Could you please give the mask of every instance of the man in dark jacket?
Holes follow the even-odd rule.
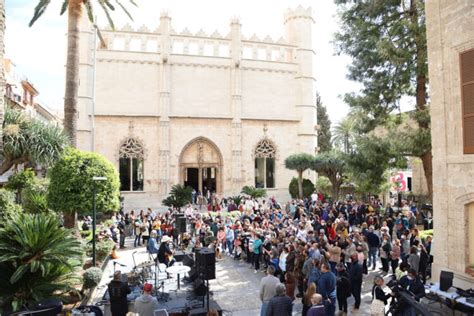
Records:
[[[413,299],[419,302],[421,298],[425,296],[425,289],[423,284],[419,278],[416,271],[410,268],[407,274],[401,278],[400,277],[399,285],[404,289],[411,295]],[[402,315],[416,315],[416,311],[414,307],[409,304],[405,304],[407,305],[403,305],[403,311]]]
[[[325,260],[321,265],[321,275],[319,278],[317,285],[317,292],[322,295],[323,299],[323,303],[325,307],[326,313],[327,316],[334,316],[335,312],[336,292],[336,276],[330,270],[329,262],[328,264]]]
[[[131,293],[131,290],[126,282],[122,282],[122,278],[121,271],[115,271],[113,279],[108,285],[108,289],[110,300],[110,304],[111,312],[113,316],[125,316],[128,312],[128,306],[127,295]]]
[[[286,290],[285,285],[280,283],[275,287],[276,295],[269,301],[267,311],[267,316],[292,316],[292,310],[293,306],[292,299],[286,295]]]
[[[401,278],[400,277],[399,285],[405,289],[405,290],[409,291],[415,300],[419,302],[421,298],[425,296],[425,291],[424,286],[417,274],[417,273],[414,269],[410,268],[408,271],[407,275],[406,275]]]
[[[362,266],[358,261],[358,255],[354,253],[351,257],[351,263],[349,271],[349,275],[351,286],[351,292],[355,300],[354,311],[356,311],[359,309],[361,301],[361,291],[363,275],[363,270]]]
[[[367,242],[369,247],[369,251],[368,266],[369,268],[372,264],[372,269],[375,270],[377,257],[377,251],[380,246],[380,240],[378,236],[374,233],[374,227],[370,225],[367,235]]]
[[[337,299],[340,312],[347,314],[348,310],[347,302],[347,298],[351,296],[351,285],[349,276],[345,268],[344,264],[340,262],[336,265],[337,275],[336,281],[337,291]]]

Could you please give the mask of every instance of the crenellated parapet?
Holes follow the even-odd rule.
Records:
[[[297,8],[293,9],[287,9],[285,13],[284,18],[285,23],[286,23],[290,20],[295,19],[308,19],[314,22],[314,20],[312,14],[312,9],[311,7],[305,8],[303,6],[299,5]]]
[[[165,43],[169,43],[169,55],[183,55],[222,58],[232,58],[232,49],[238,49],[239,59],[268,62],[287,63],[294,63],[295,50],[297,46],[289,43],[288,39],[282,37],[275,39],[270,36],[260,38],[255,34],[248,36],[241,34],[237,35],[232,31],[233,25],[239,25],[240,34],[240,20],[235,17],[231,19],[231,25],[228,34],[223,34],[216,30],[210,34],[201,29],[196,32],[192,32],[187,28],[176,32],[171,26],[171,19],[166,12],[162,12],[160,19],[160,24],[154,31],[143,25],[135,30],[129,23],[113,30],[109,27],[102,28],[101,32],[106,44],[105,47],[101,47],[100,51],[123,52],[132,52],[152,54],[161,54],[163,50],[161,46]],[[167,32],[163,35],[163,24],[167,24]],[[167,36],[168,40],[163,43],[162,36]],[[237,40],[232,36],[238,36]]]

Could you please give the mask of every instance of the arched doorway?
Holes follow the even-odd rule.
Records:
[[[213,193],[221,194],[222,190],[222,170],[223,160],[222,155],[218,147],[209,139],[203,137],[199,137],[190,141],[183,149],[180,156],[180,183],[184,185],[193,187],[197,191],[206,194],[207,190]]]

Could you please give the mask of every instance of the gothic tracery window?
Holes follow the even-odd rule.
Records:
[[[128,138],[122,142],[119,151],[119,162],[120,184],[120,191],[143,191],[144,175],[143,164],[144,166],[144,148],[140,142],[133,138]]]
[[[275,188],[275,164],[276,148],[270,140],[265,138],[259,142],[255,148],[254,154],[255,156],[255,188]]]

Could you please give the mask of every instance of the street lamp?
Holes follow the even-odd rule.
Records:
[[[93,241],[92,258],[92,264],[95,268],[96,264],[96,189],[96,182],[99,181],[105,181],[108,179],[105,177],[98,177],[96,176],[92,178],[93,182],[93,232],[93,236],[92,243]]]

